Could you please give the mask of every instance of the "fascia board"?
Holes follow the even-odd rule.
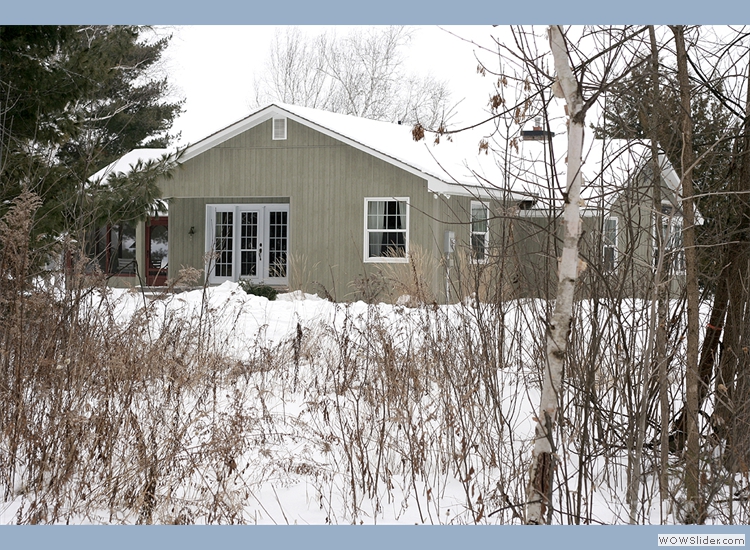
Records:
[[[680,183],[680,179],[671,163],[663,153],[659,153],[658,160],[662,172],[662,176],[669,187],[677,196],[679,196],[681,187]]]

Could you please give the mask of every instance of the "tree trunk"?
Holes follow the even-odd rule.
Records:
[[[729,261],[722,278],[726,313],[724,344],[715,384],[716,401],[712,418],[712,426],[716,435],[725,442],[724,465],[732,473],[736,473],[742,464],[747,464],[747,438],[745,429],[747,418],[747,392],[746,388],[748,355],[747,332],[748,294],[747,283],[749,251],[747,234],[750,230],[750,205],[745,194],[750,188],[750,88],[746,92],[745,118],[742,137],[737,152],[739,175],[733,179],[733,188],[738,192],[734,200],[740,215],[737,227],[731,229],[736,238],[731,238],[727,245]],[[750,83],[750,64],[746,81]],[[744,426],[738,432],[735,426]]]
[[[648,411],[649,391],[653,374],[658,373],[661,414],[663,431],[660,476],[660,494],[662,502],[668,497],[667,485],[669,409],[666,374],[666,333],[667,299],[666,292],[669,269],[665,261],[663,235],[661,230],[662,222],[661,164],[659,160],[659,146],[657,137],[660,124],[659,95],[659,75],[658,52],[654,28],[651,24],[649,30],[651,52],[650,69],[651,88],[650,109],[642,108],[640,114],[642,126],[647,129],[650,142],[652,181],[652,195],[655,249],[657,253],[651,292],[651,307],[647,349],[644,355],[644,373],[637,415],[636,447],[632,461],[632,471],[629,481],[630,524],[637,524],[642,459]]]
[[[566,354],[575,287],[578,276],[578,245],[581,229],[579,206],[581,186],[581,167],[585,113],[584,104],[579,85],[568,63],[566,42],[560,26],[549,26],[549,36],[558,83],[568,108],[568,158],[566,192],[564,196],[563,226],[564,230],[562,257],[559,263],[558,283],[555,306],[550,320],[547,335],[547,362],[545,366],[542,389],[535,433],[535,439],[527,493],[526,523],[531,524],[550,523],[552,514],[552,489],[556,464],[555,446],[553,433],[559,408],[562,385],[563,363]]]
[[[683,139],[681,160],[682,170],[681,185],[682,189],[683,231],[686,265],[687,324],[686,385],[686,432],[687,440],[685,480],[686,494],[684,521],[688,523],[702,523],[705,517],[700,500],[700,446],[698,426],[699,386],[700,382],[698,369],[699,307],[699,297],[695,240],[695,214],[692,176],[695,160],[693,148],[693,127],[691,113],[691,95],[684,32],[684,26],[672,26],[676,46],[678,78],[682,111],[682,129]]]

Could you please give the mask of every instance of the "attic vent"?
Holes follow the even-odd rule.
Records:
[[[287,118],[273,118],[273,131],[272,140],[287,140]]]

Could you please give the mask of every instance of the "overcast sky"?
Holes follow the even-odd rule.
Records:
[[[170,32],[173,37],[166,56],[166,67],[176,95],[186,99],[185,112],[175,124],[174,130],[182,133],[181,144],[194,142],[242,118],[252,111],[252,86],[254,77],[263,67],[268,57],[269,45],[279,27],[267,26],[178,26],[159,30]],[[448,81],[455,101],[463,100],[452,123],[472,122],[484,113],[492,86],[492,80],[477,75],[476,46],[462,39],[469,39],[486,46],[492,46],[491,34],[498,35],[499,29],[490,26],[458,27],[414,27],[413,37],[406,51],[405,62],[409,71],[421,74],[429,74]],[[306,32],[316,34],[326,27],[301,27]],[[337,33],[346,33],[346,27],[335,27]]]

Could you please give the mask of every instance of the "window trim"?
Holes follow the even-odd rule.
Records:
[[[272,117],[272,140],[276,141],[277,140],[287,140],[287,117]],[[277,135],[277,127],[276,125],[277,121],[283,121],[283,131],[282,135]]]
[[[410,197],[391,197],[364,197],[364,222],[363,245],[363,257],[365,263],[409,263],[410,229]],[[406,227],[404,231],[405,236],[404,257],[369,257],[369,235],[371,231],[377,231],[368,228],[368,206],[370,202],[404,202],[406,205]]]
[[[488,261],[489,237],[490,229],[489,231],[490,210],[488,205],[482,201],[472,200],[470,204],[469,239],[469,249],[471,262],[475,264],[486,264]],[[486,217],[486,227],[484,232],[474,231],[473,209],[477,206],[484,208]],[[476,258],[473,240],[474,235],[483,235],[484,239],[484,257],[480,259]]]

